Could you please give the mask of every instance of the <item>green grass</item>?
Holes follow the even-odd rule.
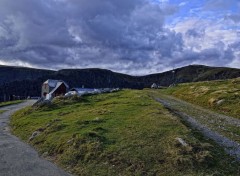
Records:
[[[8,106],[11,105],[18,104],[23,102],[23,100],[18,100],[14,101],[10,101],[4,102],[0,102],[0,107]]]
[[[160,92],[174,96],[184,100],[204,107],[221,113],[223,114],[232,116],[236,118],[240,118],[240,78],[236,78],[238,79],[223,80],[225,81],[219,80],[221,81],[212,81],[192,83],[179,84],[178,86],[158,91]]]
[[[17,112],[12,116],[11,123],[13,133],[21,138],[22,140],[27,141],[33,132],[37,130],[42,131],[39,135],[30,142],[41,154],[67,170],[77,175],[185,175],[239,175],[240,165],[224,153],[223,149],[219,148],[215,143],[204,138],[196,131],[190,129],[158,103],[148,96],[147,91],[125,90],[116,93],[87,96],[80,98],[74,97],[70,99],[57,98],[52,105],[30,108],[26,108]],[[189,144],[185,147],[180,145],[176,140],[177,136],[183,139]]]

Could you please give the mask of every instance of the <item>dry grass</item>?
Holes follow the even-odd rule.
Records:
[[[175,87],[162,90],[162,92],[167,94],[172,95],[184,100],[213,110],[224,114],[238,118],[240,118],[240,82],[240,78],[236,78],[236,79],[227,80],[223,81],[212,81],[192,83],[181,84]]]

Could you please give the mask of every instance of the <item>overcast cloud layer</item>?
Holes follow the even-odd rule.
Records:
[[[138,75],[164,71],[170,69],[191,64],[202,64],[216,66],[227,66],[240,68],[240,0],[204,0],[200,2],[196,0],[187,1],[173,0],[57,0],[0,0],[0,64],[28,66],[51,69],[100,67],[126,73]]]

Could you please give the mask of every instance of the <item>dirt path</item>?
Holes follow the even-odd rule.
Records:
[[[192,104],[186,102],[170,96],[164,95],[158,95],[154,95],[155,99],[162,104],[167,108],[185,121],[193,127],[202,132],[203,135],[213,140],[217,143],[224,148],[227,153],[233,156],[240,161],[240,120],[235,118],[219,114]]]
[[[0,110],[6,110],[4,113],[0,114],[0,176],[65,176],[70,175],[60,169],[52,163],[39,157],[37,152],[30,146],[26,144],[21,141],[16,137],[10,134],[8,126],[9,122],[9,118],[12,113],[22,108],[30,105],[35,102],[31,100],[20,104],[8,106],[0,108]]]

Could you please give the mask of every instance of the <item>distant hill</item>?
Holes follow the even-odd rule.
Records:
[[[151,82],[155,82],[159,84],[164,86],[168,86],[174,82],[176,83],[180,83],[195,82],[202,81],[219,80],[228,79],[240,77],[240,69],[223,67],[212,67],[201,65],[190,65],[184,67],[175,69],[173,74],[173,70],[162,73],[154,74],[141,77],[140,76],[141,81],[143,79],[146,84],[144,85],[146,86],[150,84]]]
[[[156,83],[162,86],[168,86],[174,83],[178,83],[193,82],[210,80],[225,79],[240,77],[240,69],[229,68],[219,67],[212,67],[200,65],[192,65],[184,67],[173,70],[161,73],[154,74],[143,76],[132,76],[125,74],[118,73],[103,69],[66,69],[57,71],[37,69],[20,67],[0,66],[0,102],[4,94],[8,95],[31,96],[40,96],[41,85],[45,80],[50,79],[60,79],[65,81],[72,87],[80,87],[83,85],[90,88],[115,87],[140,89],[150,87],[152,83]]]
[[[37,78],[54,73],[54,71],[40,69],[28,68],[22,67],[6,66],[0,65],[0,85],[11,82],[25,80],[34,80]]]

